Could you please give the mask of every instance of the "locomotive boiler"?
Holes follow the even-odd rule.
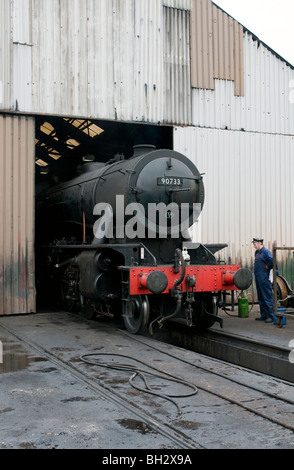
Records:
[[[44,191],[36,199],[36,228],[38,275],[39,289],[51,298],[58,292],[64,308],[68,310],[79,310],[88,318],[101,315],[115,316],[122,315],[127,331],[136,334],[155,325],[163,326],[171,318],[184,318],[188,326],[204,329],[212,326],[216,320],[222,323],[217,310],[224,307],[226,293],[235,290],[248,290],[252,281],[252,273],[240,266],[219,264],[214,253],[226,246],[222,244],[208,245],[192,242],[188,230],[197,220],[202,210],[205,199],[203,177],[191,160],[177,152],[145,145],[134,147],[134,155],[127,160],[120,153],[107,163],[91,163],[84,166],[80,175],[73,179]]]

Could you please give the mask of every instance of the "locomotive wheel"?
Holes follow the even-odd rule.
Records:
[[[130,333],[134,334],[143,333],[147,329],[149,322],[150,313],[149,302],[147,296],[143,295],[144,296],[134,296],[127,302],[126,307],[126,311],[123,317],[126,328]]]
[[[192,314],[194,326],[198,331],[202,331],[212,327],[215,322],[214,318],[207,314],[217,314],[216,308],[213,305],[211,297],[207,296],[202,298],[201,300],[196,301],[193,305],[193,310]]]

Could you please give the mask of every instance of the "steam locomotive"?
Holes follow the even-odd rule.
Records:
[[[203,329],[211,327],[215,321],[222,322],[217,310],[225,307],[225,294],[235,290],[247,290],[253,281],[251,271],[240,266],[222,264],[217,262],[215,254],[227,245],[223,244],[207,245],[192,242],[188,231],[201,213],[205,199],[203,177],[191,160],[176,151],[160,149],[150,146],[134,146],[133,156],[127,160],[121,153],[106,163],[95,162],[84,165],[81,174],[68,182],[60,184],[40,193],[36,202],[37,269],[39,289],[51,296],[58,291],[65,310],[79,310],[88,318],[103,315],[114,317],[122,315],[126,329],[135,335],[155,326],[161,326],[174,317],[184,319],[188,326]]]

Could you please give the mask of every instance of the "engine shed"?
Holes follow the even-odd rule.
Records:
[[[193,234],[195,240],[211,244],[224,242],[228,245],[219,255],[226,263],[235,263],[252,268],[253,256],[251,241],[253,235],[262,234],[269,249],[275,241],[278,246],[293,246],[294,206],[288,202],[293,200],[294,160],[294,67],[281,57],[241,24],[209,0],[96,0],[68,2],[63,0],[2,0],[0,6],[0,315],[36,312],[35,245],[35,197],[45,188],[70,179],[81,172],[83,165],[92,162],[106,162],[120,153],[129,159],[135,145],[146,144],[161,148],[172,149],[187,155],[203,174],[206,196],[205,206]],[[294,278],[292,253],[283,253],[278,261],[280,270],[293,284]]]

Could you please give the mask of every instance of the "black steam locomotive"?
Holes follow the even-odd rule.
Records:
[[[220,319],[218,309],[224,307],[226,292],[248,289],[252,281],[251,272],[238,266],[217,263],[215,253],[227,245],[205,245],[192,242],[188,230],[198,218],[204,203],[204,192],[203,177],[191,161],[180,153],[169,150],[157,150],[152,146],[136,146],[132,157],[126,160],[120,153],[107,163],[92,163],[84,165],[81,174],[75,178],[43,192],[37,197],[36,212],[37,268],[39,292],[47,293],[51,297],[58,291],[64,308],[68,310],[80,310],[88,318],[103,315],[113,316],[122,315],[127,330],[136,335],[154,324],[161,326],[170,318],[179,317],[186,319],[187,325],[207,329]]]

